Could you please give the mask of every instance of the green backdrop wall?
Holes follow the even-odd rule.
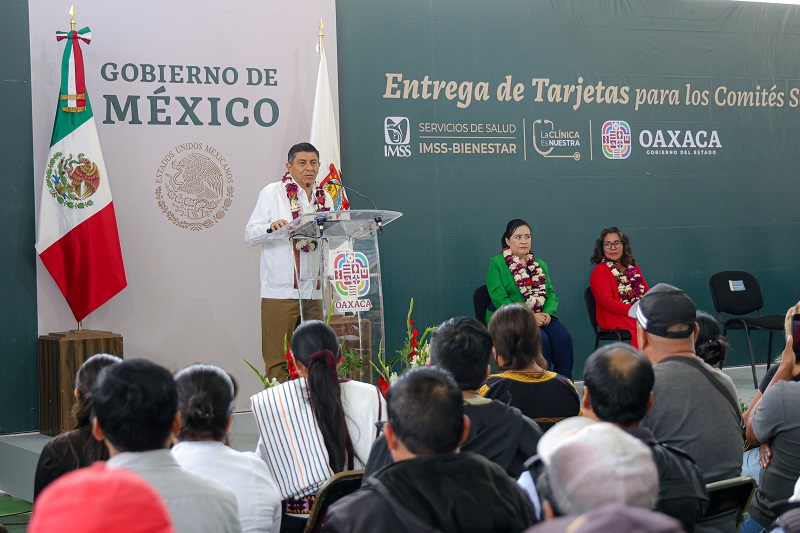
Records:
[[[32,152],[29,33],[27,0],[11,0],[4,3],[5,28],[0,39],[4,53],[0,59],[0,70],[3,74],[0,83],[0,152],[3,163],[0,173],[0,189],[4,192],[0,215],[0,274],[0,386],[0,434],[19,431],[34,430],[38,427],[37,367],[36,350],[37,328],[36,303],[34,206]]]
[[[532,223],[535,254],[547,260],[560,303],[558,314],[576,341],[576,378],[594,343],[582,296],[588,281],[593,243],[602,228],[616,224],[630,235],[635,255],[649,283],[666,282],[684,288],[701,308],[713,311],[707,278],[716,271],[731,269],[751,270],[761,283],[768,313],[782,313],[799,298],[798,134],[800,130],[800,13],[797,7],[717,1],[523,0],[413,0],[391,3],[366,0],[339,0],[337,6],[342,154],[345,183],[370,196],[382,208],[403,211],[404,217],[388,228],[381,241],[389,350],[401,344],[408,298],[415,297],[418,324],[434,324],[454,315],[472,315],[471,292],[483,283],[489,257],[499,252],[499,239],[508,219],[519,217]],[[733,332],[731,364],[747,363],[743,335]],[[623,133],[618,148],[605,141],[613,160],[604,154],[603,126]],[[756,347],[765,358],[766,335],[756,337]],[[497,92],[510,75],[511,91]]]
[[[581,294],[587,284],[592,243],[603,226],[617,224],[631,235],[634,251],[650,283],[668,282],[686,289],[702,309],[712,309],[707,278],[719,269],[748,269],[761,280],[769,313],[781,313],[799,298],[798,133],[800,129],[800,32],[797,7],[720,1],[545,1],[411,0],[393,3],[358,0],[337,0],[342,148],[346,183],[372,197],[379,207],[403,211],[406,216],[387,228],[382,243],[390,350],[400,346],[408,299],[416,298],[415,317],[420,325],[472,313],[471,293],[483,281],[489,257],[498,252],[498,239],[508,219],[522,216],[534,226],[534,251],[548,261],[561,302],[558,314],[574,335],[577,357],[576,378],[593,345]],[[0,148],[4,163],[0,178],[5,200],[0,209],[0,273],[0,434],[37,428],[34,218],[28,11],[27,0],[11,0],[6,7],[7,28],[3,35]],[[623,159],[605,158],[601,128],[608,121],[625,121],[630,131],[629,155]],[[433,153],[457,145],[494,144],[514,153]],[[618,88],[616,103],[597,102],[597,83]],[[733,332],[732,364],[747,362],[740,334]],[[440,88],[437,98],[422,95],[426,74],[429,81],[455,82]],[[512,100],[498,99],[497,88],[511,75]],[[419,97],[404,93],[399,76],[418,82]],[[547,158],[537,152],[533,141],[556,142]],[[478,82],[485,82],[487,100],[475,100]],[[716,130],[720,146],[701,148]],[[470,102],[457,92],[473,83]],[[621,88],[628,87],[628,102],[622,102]],[[763,356],[767,339],[756,339]],[[557,100],[572,85],[567,102]],[[687,129],[695,146],[685,146]],[[522,83],[515,101],[512,88]],[[595,87],[589,102],[585,88]],[[355,207],[368,207],[353,196]]]

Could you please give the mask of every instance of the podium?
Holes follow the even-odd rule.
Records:
[[[322,299],[324,317],[332,311],[331,324],[342,339],[344,348],[359,354],[367,369],[371,369],[369,362],[385,343],[384,308],[379,247],[379,237],[384,227],[401,216],[400,212],[377,210],[350,210],[309,213],[302,215],[268,236],[267,240],[289,240],[298,259],[295,263],[295,273],[300,299]],[[365,377],[371,376],[371,371],[360,374]],[[301,321],[305,320],[301,306]]]

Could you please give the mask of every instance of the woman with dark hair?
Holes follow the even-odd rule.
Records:
[[[546,362],[540,354],[540,329],[537,325],[534,316],[524,304],[508,304],[501,307],[493,315],[488,325],[492,340],[495,360],[501,372],[490,376],[478,392],[484,397],[501,400],[510,399],[508,403],[536,422],[544,432],[561,419],[581,414],[580,399],[573,383],[562,375],[545,370]]]
[[[595,265],[590,278],[590,286],[596,302],[596,317],[599,328],[607,330],[621,330],[631,332],[631,346],[638,348],[636,325],[636,319],[628,316],[629,309],[650,289],[633,256],[628,236],[618,228],[613,226],[603,229],[595,244],[594,251],[590,260]]]
[[[209,478],[230,488],[236,496],[242,533],[276,533],[280,530],[281,518],[281,499],[276,485],[266,465],[253,452],[238,452],[225,444],[232,417],[236,389],[235,382],[229,374],[217,366],[204,364],[193,364],[182,369],[175,376],[178,392],[178,408],[181,415],[181,428],[177,438],[178,442],[172,449],[172,455],[182,468],[195,474]]]
[[[362,382],[339,379],[337,373],[340,343],[335,331],[327,324],[318,320],[309,320],[299,325],[291,338],[291,358],[297,368],[298,378],[262,391],[250,398],[260,433],[258,453],[266,462],[278,486],[283,502],[282,531],[301,531],[314,503],[314,496],[322,483],[337,472],[364,468],[373,442],[379,434],[376,423],[386,418],[385,401],[378,388]]]
[[[729,348],[729,344],[725,336],[722,335],[721,329],[716,319],[711,315],[705,311],[697,310],[696,315],[696,319],[699,330],[695,340],[695,354],[702,359],[709,365],[721,369]]]
[[[103,369],[111,365],[121,362],[119,357],[108,354],[97,354],[84,361],[76,375],[74,394],[76,401],[72,410],[76,422],[72,430],[56,437],[45,445],[37,463],[34,484],[34,498],[35,500],[45,487],[63,474],[91,464],[96,461],[109,459],[109,455],[105,443],[94,438],[92,432],[92,416],[93,412],[92,395],[92,387]]]
[[[554,371],[570,379],[573,365],[573,345],[570,333],[558,320],[555,314],[559,300],[554,291],[546,263],[540,258],[536,258],[531,251],[531,228],[524,220],[514,219],[509,222],[501,239],[502,253],[491,258],[486,277],[486,284],[492,303],[487,311],[486,320],[488,324],[495,310],[504,305],[512,303],[520,303],[528,307],[541,331],[542,354],[547,362],[545,370],[552,363]]]

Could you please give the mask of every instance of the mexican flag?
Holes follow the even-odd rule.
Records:
[[[310,141],[320,152],[320,186],[332,197],[334,205],[332,209],[337,210],[349,209],[350,205],[342,185],[340,171],[341,167],[340,148],[328,73],[324,46],[320,46],[320,61],[312,118]]]
[[[76,320],[80,321],[127,286],[113,203],[94,118],[85,85],[83,58],[80,46],[81,41],[88,44],[92,38],[88,27],[77,31],[57,32],[57,41],[66,40],[62,62],[60,92],[41,195],[36,249],[43,263],[63,294]]]

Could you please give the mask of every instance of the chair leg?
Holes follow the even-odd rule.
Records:
[[[744,328],[748,344],[749,354],[750,359],[753,378],[754,386],[755,389],[758,390],[758,383],[756,371],[756,365],[753,350],[751,338],[749,330],[745,324]]]
[[[769,340],[768,347],[767,360],[766,365],[767,363],[767,370],[769,370],[771,362],[771,360],[773,356],[773,333],[775,332],[770,331],[769,334]]]
[[[599,344],[599,338],[596,334],[595,343],[595,348],[594,346],[595,352],[598,348]]]

